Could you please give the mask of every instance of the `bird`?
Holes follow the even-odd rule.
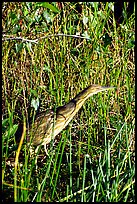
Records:
[[[37,147],[36,151],[40,145],[44,145],[45,152],[47,153],[46,145],[50,143],[52,139],[53,141],[57,135],[65,128],[74,117],[79,110],[83,105],[88,98],[95,94],[114,88],[115,87],[111,87],[101,86],[96,84],[92,84],[86,88],[77,95],[66,104],[63,106],[57,107],[55,111],[51,109],[42,112],[37,115],[34,121],[30,126],[29,131],[27,137],[32,146]]]

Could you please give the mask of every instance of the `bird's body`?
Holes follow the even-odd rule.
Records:
[[[48,112],[43,112],[38,115],[35,120],[33,124],[31,125],[28,136],[30,140],[30,137],[32,137],[32,139],[31,144],[34,146],[44,145],[45,146],[47,144],[66,127],[73,118],[84,103],[89,97],[99,92],[101,92],[115,87],[103,87],[99,85],[92,85],[88,87],[81,92],[67,104],[63,106],[57,108],[55,114],[53,110],[49,110]]]

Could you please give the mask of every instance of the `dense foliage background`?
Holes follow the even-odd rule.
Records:
[[[135,67],[134,59],[135,17],[134,4],[124,3],[120,13],[115,10],[114,3],[83,2],[79,3],[71,2],[54,2],[50,3],[44,2],[4,2],[2,6],[2,26],[3,30],[2,45],[2,178],[3,202],[8,201],[17,201],[22,202],[35,201],[97,201],[115,202],[122,201],[135,201],[135,163],[134,158],[135,150],[134,146],[135,136]],[[67,128],[58,135],[55,141],[48,145],[48,155],[46,156],[42,146],[37,164],[35,164],[35,156],[30,158],[30,152],[25,138],[20,152],[17,151],[20,139],[22,135],[25,137],[25,133],[22,134],[23,124],[27,128],[34,115],[48,108],[55,108],[66,103],[82,90],[91,84],[99,84],[105,86],[114,86],[115,89],[107,92],[98,94],[88,100]],[[15,165],[15,158],[19,161]]]

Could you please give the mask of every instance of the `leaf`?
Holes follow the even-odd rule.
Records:
[[[10,135],[14,135],[16,132],[18,128],[18,125],[16,124],[14,125],[12,125],[14,126],[9,129],[9,133]]]
[[[38,95],[38,94],[36,90],[31,89],[30,91],[36,98]]]
[[[54,6],[46,2],[42,2],[40,3],[36,3],[36,6],[40,7],[41,6],[45,8],[47,8],[51,10],[56,13],[59,13],[59,10]]]
[[[83,19],[83,24],[86,25],[88,21],[88,17],[84,16]]]
[[[82,35],[84,37],[90,40],[90,36],[88,34],[86,30]]]
[[[5,127],[9,122],[9,118],[5,118],[7,119],[2,120],[2,127]]]
[[[46,10],[44,13],[43,11],[43,15],[47,22],[48,23],[50,23],[52,20],[49,14],[48,12],[47,14]]]
[[[23,45],[22,41],[21,43],[17,43],[15,44],[16,52],[18,53],[22,50],[23,46]]]
[[[39,98],[35,99],[37,100],[33,99],[32,99],[31,103],[31,107],[33,107],[36,111],[38,109],[39,105]]]

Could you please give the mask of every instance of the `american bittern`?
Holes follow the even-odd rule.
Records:
[[[53,112],[53,110],[49,110],[48,112],[43,112],[39,114],[36,118],[34,122],[30,128],[30,132],[31,134],[28,135],[29,138],[32,133],[32,144],[34,146],[44,145],[46,151],[46,144],[47,144],[52,140],[50,139],[54,139],[56,135],[58,135],[68,124],[73,118],[82,106],[87,99],[91,96],[100,92],[110,89],[115,88],[113,87],[105,87],[98,85],[90,85],[90,86],[86,88],[81,92],[67,104],[56,109],[56,113]]]

